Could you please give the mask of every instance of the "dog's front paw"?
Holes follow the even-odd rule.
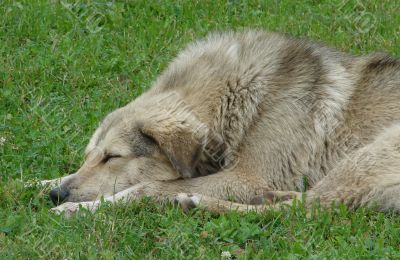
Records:
[[[49,211],[54,214],[59,215],[64,214],[64,216],[69,217],[70,217],[75,214],[79,211],[79,203],[70,202],[66,202],[56,207],[50,209]]]
[[[54,214],[59,215],[63,214],[64,216],[68,218],[74,215],[82,208],[86,209],[92,212],[93,212],[98,208],[99,204],[98,202],[78,202],[80,203],[72,202],[66,202],[49,210]]]
[[[175,196],[173,201],[174,203],[175,204],[180,206],[185,213],[188,213],[190,209],[197,208],[200,203],[202,196],[198,194],[186,193],[180,193]]]

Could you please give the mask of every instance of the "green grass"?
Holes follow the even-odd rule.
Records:
[[[303,257],[328,258],[400,258],[400,219],[398,215],[377,213],[366,210],[351,212],[342,207],[322,212],[318,211],[307,217],[301,205],[285,211],[241,215],[233,212],[219,217],[199,210],[186,215],[170,205],[159,205],[150,200],[141,201],[129,206],[111,205],[103,207],[97,214],[82,215],[69,220],[47,213],[51,205],[40,187],[24,188],[22,183],[34,179],[49,179],[74,172],[82,161],[83,150],[91,134],[103,116],[114,109],[127,103],[145,90],[176,53],[189,42],[214,30],[237,29],[248,27],[279,31],[323,41],[337,48],[353,53],[366,53],[376,50],[382,50],[400,57],[400,6],[397,1],[349,1],[345,0],[325,1],[310,0],[296,2],[288,0],[277,1],[179,1],[175,3],[164,1],[19,1],[0,1],[0,254],[0,259],[55,258],[197,258],[217,259],[224,250],[239,258],[299,258]]]

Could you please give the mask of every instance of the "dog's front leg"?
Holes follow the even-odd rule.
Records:
[[[53,214],[59,215],[64,214],[64,216],[69,218],[75,214],[79,211],[81,207],[91,212],[92,212],[96,211],[99,206],[100,202],[99,200],[95,200],[97,201],[77,202],[66,202],[56,207],[50,209],[50,212],[55,213]]]
[[[50,209],[50,211],[58,215],[63,214],[67,217],[69,217],[75,214],[82,208],[87,210],[91,212],[95,212],[100,206],[102,201],[107,202],[113,203],[120,202],[127,202],[140,199],[146,196],[151,196],[155,195],[153,191],[156,191],[153,187],[154,183],[142,183],[131,187],[127,189],[105,198],[103,200],[99,200],[82,202],[66,202],[54,208]]]

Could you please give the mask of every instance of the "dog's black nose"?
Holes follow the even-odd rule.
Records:
[[[58,205],[62,203],[66,200],[69,195],[69,191],[67,189],[59,187],[56,188],[50,191],[50,197],[52,201],[55,205]]]

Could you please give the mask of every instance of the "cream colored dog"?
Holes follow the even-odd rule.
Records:
[[[148,196],[161,200],[174,200],[185,208],[199,206],[217,212],[229,209],[245,210],[275,207],[282,201],[289,204],[304,193],[306,206],[318,199],[324,207],[334,202],[341,202],[351,208],[376,205],[378,210],[400,210],[400,62],[384,54],[375,54],[367,56],[352,56],[306,40],[295,39],[279,34],[256,31],[246,31],[237,33],[215,33],[188,46],[167,68],[148,91],[129,104],[109,114],[94,133],[86,149],[86,161],[76,173],[49,183],[59,186],[49,193],[53,201],[59,205],[51,210],[71,214],[81,207],[95,210],[99,205],[101,196],[107,201],[129,201]]]

